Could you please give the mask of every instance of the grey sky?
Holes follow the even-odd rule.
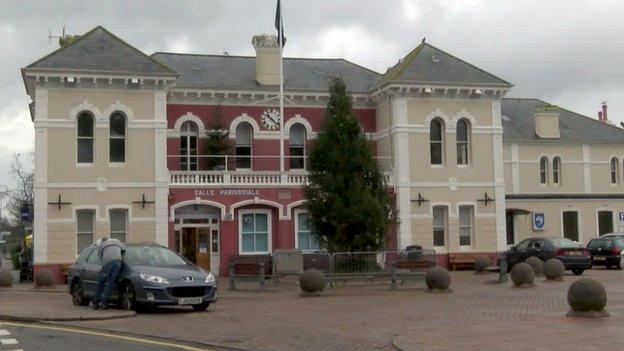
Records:
[[[624,120],[624,20],[624,2],[617,0],[585,1],[557,0],[489,1],[468,0],[454,1],[379,0],[283,0],[285,29],[288,40],[285,55],[301,57],[342,57],[377,71],[382,72],[420,43],[422,38],[442,49],[515,84],[510,96],[540,98],[557,105],[594,117],[601,101],[608,101],[610,119],[618,122]],[[103,26],[148,54],[158,51],[221,53],[226,50],[231,54],[252,55],[251,38],[253,34],[274,33],[275,0],[126,1],[18,1],[2,0],[0,7],[0,51],[3,55],[0,71],[0,184],[8,182],[7,167],[12,153],[32,150],[34,133],[27,109],[28,100],[18,70],[58,47],[56,41],[48,42],[48,30],[59,35],[64,24],[70,34],[80,34],[97,25]]]

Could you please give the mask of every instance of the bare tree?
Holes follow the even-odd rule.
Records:
[[[34,172],[26,168],[22,161],[22,155],[18,153],[14,155],[14,156],[9,169],[9,173],[15,181],[15,185],[13,189],[6,189],[6,194],[7,202],[6,206],[11,217],[17,221],[20,217],[21,209],[25,206],[33,207],[34,193],[33,187],[34,183]]]

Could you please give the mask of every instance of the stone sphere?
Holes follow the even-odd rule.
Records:
[[[483,273],[491,264],[491,260],[489,257],[483,256],[477,256],[473,264],[474,271],[479,273]]]
[[[309,269],[300,274],[300,287],[304,292],[311,293],[318,293],[323,291],[325,287],[325,281],[322,272],[316,269]]]
[[[34,282],[36,286],[50,286],[54,284],[54,279],[53,275],[51,271],[46,269],[42,269],[44,270],[38,270],[34,275]]]
[[[567,297],[568,303],[573,311],[581,312],[594,311],[602,311],[606,305],[607,299],[607,293],[602,284],[591,278],[581,278],[569,286]]]
[[[543,268],[543,273],[547,280],[562,280],[565,272],[565,266],[560,260],[555,258],[551,258],[544,263]]]
[[[450,286],[451,280],[450,276],[447,270],[441,267],[437,266],[429,269],[426,274],[425,281],[428,288],[431,289],[447,290]]]
[[[533,284],[535,273],[533,269],[529,264],[525,263],[518,263],[512,268],[511,273],[511,278],[513,282],[516,286],[528,285]]]
[[[13,277],[10,271],[0,271],[0,287],[8,287],[12,286],[13,281]]]
[[[532,257],[527,258],[525,262],[530,265],[533,269],[535,273],[535,275],[539,276],[542,275],[544,262],[539,258],[534,256],[530,256]]]

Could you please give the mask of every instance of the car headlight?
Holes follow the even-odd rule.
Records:
[[[208,272],[205,280],[206,283],[212,283],[216,281],[215,277],[214,276],[211,272]]]
[[[158,276],[141,273],[139,275],[141,279],[142,279],[148,282],[154,283],[165,284],[169,284],[169,280],[168,282],[165,278]]]

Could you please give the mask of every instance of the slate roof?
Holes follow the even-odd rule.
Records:
[[[497,77],[458,58],[427,43],[423,42],[383,75],[375,86],[380,87],[389,82],[408,83],[434,84],[451,85],[466,85],[512,87],[512,84]]]
[[[175,75],[175,72],[132,46],[99,25],[83,35],[73,43],[57,50],[26,67],[27,70],[31,69],[57,71],[88,72],[146,75]]]
[[[234,56],[163,53],[159,52],[152,55],[151,57],[178,72],[179,77],[175,86],[185,88],[213,88],[239,90],[275,89],[275,87],[260,86],[255,80],[256,64],[255,56]],[[284,89],[289,90],[304,90],[327,91],[331,78],[337,76],[342,77],[349,90],[353,92],[366,92],[378,79],[381,74],[342,59],[284,58]]]
[[[591,118],[559,107],[560,116],[559,117],[560,139],[548,139],[555,141],[580,142],[615,143],[624,143],[624,129],[600,122],[596,119]],[[541,107],[551,106],[550,104],[538,99],[528,99],[502,98],[501,108],[503,131],[503,139],[506,141],[526,141],[545,140],[539,138],[535,133],[535,128],[533,114]]]

